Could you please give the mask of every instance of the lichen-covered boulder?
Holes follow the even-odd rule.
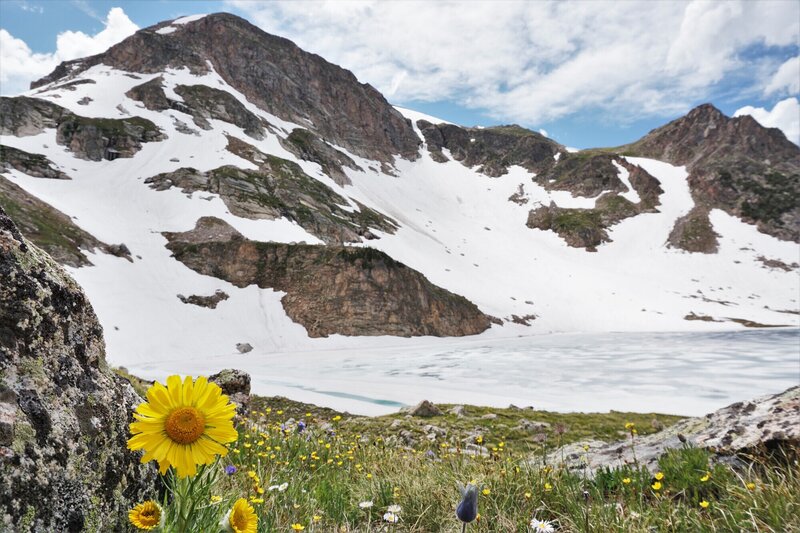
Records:
[[[768,456],[776,452],[795,457],[800,446],[800,386],[795,386],[779,394],[764,396],[748,401],[735,403],[699,418],[688,418],[656,433],[635,438],[635,456],[629,439],[613,443],[607,443],[600,441],[580,442],[568,445],[556,451],[553,457],[564,457],[568,469],[585,470],[590,475],[602,468],[638,463],[654,472],[658,469],[658,460],[670,449],[678,449],[688,446],[704,448],[712,452],[717,460],[730,462],[741,456]]]
[[[153,495],[157,474],[154,468],[139,464],[139,456],[126,450],[131,412],[141,400],[127,381],[118,377],[106,367],[102,329],[83,291],[48,255],[23,238],[12,222],[0,208],[0,530],[22,532],[120,531],[126,528],[127,510],[133,503]]]
[[[225,395],[229,396],[230,400],[237,405],[237,414],[244,417],[249,411],[251,384],[251,378],[249,374],[243,371],[234,369],[225,369],[213,375],[208,378],[210,382],[217,384]]]

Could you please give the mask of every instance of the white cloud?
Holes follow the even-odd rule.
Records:
[[[540,124],[589,109],[606,111],[623,118],[668,115],[686,111],[695,102],[706,99],[715,84],[733,75],[753,93],[763,92],[767,82],[763,77],[769,58],[748,59],[747,48],[797,45],[800,3],[794,2],[630,2],[382,2],[375,0],[359,2],[257,2],[250,0],[227,0],[265,31],[290,38],[303,48],[353,71],[360,80],[371,84],[396,102],[452,100],[469,107],[487,110],[495,119]]]
[[[764,91],[765,96],[784,93],[793,94],[800,93],[800,56],[796,56],[783,63],[772,77]]]
[[[6,95],[15,94],[26,91],[30,82],[51,72],[60,62],[100,53],[134,33],[139,28],[127,16],[121,8],[111,8],[104,22],[104,29],[92,36],[79,31],[66,31],[59,34],[56,41],[56,51],[52,53],[33,53],[23,40],[16,38],[4,29],[0,29],[0,94]]]
[[[40,14],[44,13],[44,8],[39,5],[31,4],[24,0],[20,0],[16,5],[22,10],[28,12]]]
[[[738,109],[733,116],[750,115],[762,125],[766,127],[772,127],[781,129],[789,140],[800,146],[800,103],[797,98],[791,97],[778,102],[771,111],[764,108],[758,108],[751,106],[746,106]]]

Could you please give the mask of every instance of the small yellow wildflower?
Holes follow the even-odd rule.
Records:
[[[622,481],[624,485],[625,483],[626,485],[631,483],[631,479],[626,477],[625,479],[624,477]]]
[[[258,519],[253,508],[243,497],[236,501],[226,517],[223,521],[227,521],[230,528],[236,533],[256,533],[257,529]]]
[[[699,481],[703,482],[707,482],[710,478],[710,474],[708,473],[707,473],[699,479],[701,480]]]
[[[664,476],[665,475],[661,472],[657,472],[654,477],[655,477],[655,479],[659,481],[663,480]]]
[[[339,415],[337,415],[332,418],[332,421],[337,421],[341,420],[342,417]]]
[[[704,509],[708,508],[710,504],[708,501],[704,500],[699,503],[700,507]]]
[[[160,525],[164,515],[163,511],[159,504],[152,500],[149,500],[137,505],[129,511],[128,516],[130,523],[140,530],[151,530]]]
[[[482,494],[486,496],[490,495],[491,493],[490,489],[489,488],[485,488],[482,490]]]
[[[630,430],[634,428],[635,427],[635,423],[631,422],[627,422],[626,424],[625,422],[625,428],[626,430]]]
[[[749,482],[746,484],[746,488],[749,490],[754,490],[756,487],[755,483],[751,482]]]
[[[211,504],[220,502],[222,499],[222,497],[217,495],[212,495],[210,499]]]
[[[302,525],[298,523],[295,523],[291,525],[291,529],[294,531],[301,531],[305,529],[306,528]]]
[[[323,516],[317,515],[313,515],[312,519],[314,523],[317,523],[321,521],[322,517]]]
[[[544,487],[545,489],[545,491],[551,491],[553,487],[552,486],[550,483],[545,483]]]
[[[651,486],[653,490],[657,491],[661,489],[662,487],[662,483],[658,481],[655,481]]]
[[[526,492],[524,495],[524,496],[526,499],[530,499],[532,496],[533,495],[529,492]]]

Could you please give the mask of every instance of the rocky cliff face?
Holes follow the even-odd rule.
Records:
[[[306,125],[321,136],[361,156],[390,163],[394,155],[412,159],[416,158],[419,142],[410,123],[386,101],[380,93],[369,85],[359,83],[352,73],[302,50],[289,40],[267,34],[243,19],[226,13],[218,13],[184,24],[173,26],[176,30],[168,34],[160,34],[156,31],[169,25],[169,21],[141,30],[102,54],[85,59],[63,63],[48,76],[32,84],[33,88],[76,74],[99,63],[125,70],[146,73],[160,72],[169,67],[187,67],[197,73],[208,72],[208,61],[224,80],[261,108],[285,120]]]
[[[448,124],[434,124],[420,119],[417,123],[425,139],[429,151],[434,159],[440,163],[449,160],[441,150],[447,149],[455,160],[469,167],[479,166],[479,171],[489,176],[496,177],[505,174],[509,166],[518,165],[537,173],[541,168],[550,166],[554,160],[555,154],[561,151],[560,145],[537,133],[515,125],[486,128],[469,128]]]
[[[90,118],[77,115],[55,104],[38,99],[23,97],[1,97],[0,102],[0,135],[28,136],[40,133],[46,128],[57,128],[56,142],[74,153],[76,157],[93,161],[110,160],[120,157],[131,157],[140,150],[142,143],[161,141],[167,137],[150,121],[139,117],[119,119]]]
[[[288,316],[305,327],[312,338],[335,334],[351,335],[442,336],[460,336],[480,333],[490,326],[490,319],[468,300],[431,284],[424,276],[374,249],[336,246],[295,245],[249,241],[223,221],[209,216],[199,220],[194,230],[182,233],[164,233],[169,242],[167,246],[178,260],[199,273],[220,278],[242,287],[252,284],[287,292],[281,301]]]
[[[677,165],[685,165],[689,172],[688,180],[696,203],[705,209],[718,208],[757,225],[760,231],[785,240],[800,242],[800,203],[796,202],[800,194],[800,147],[790,142],[779,129],[762,127],[750,116],[728,118],[711,104],[704,104],[690,111],[687,115],[654,130],[636,143],[619,148],[622,153],[659,159]]]
[[[90,305],[81,289],[50,257],[23,238],[12,222],[0,208],[0,529],[23,532],[64,531],[120,531],[126,528],[126,513],[129,506],[147,496],[155,485],[156,472],[151,468],[140,465],[137,457],[126,449],[130,413],[141,400],[126,381],[117,377],[106,367],[102,330]]]

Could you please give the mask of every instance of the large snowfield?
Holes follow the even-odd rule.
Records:
[[[500,178],[490,178],[456,162],[434,163],[424,146],[417,161],[396,160],[396,176],[380,173],[380,165],[349,154],[365,171],[345,170],[353,185],[339,186],[314,163],[298,160],[277,142],[295,126],[258,109],[214,72],[197,77],[182,69],[164,73],[167,96],[182,100],[172,89],[178,84],[204,84],[232,93],[250,110],[284,131],[255,140],[232,124],[211,119],[212,129],[192,136],[176,131],[175,119],[191,125],[191,117],[176,111],[153,112],[125,96],[126,91],[157,76],[137,74],[138,79],[99,64],[79,76],[96,80],[75,90],[49,89],[28,92],[86,116],[114,118],[137,115],[151,120],[169,136],[166,141],[147,143],[133,158],[99,162],[83,161],[56,143],[54,128],[30,137],[0,137],[2,144],[46,155],[72,180],[37,179],[12,170],[7,173],[14,183],[72,217],[75,223],[105,243],[126,243],[135,261],[98,253],[87,254],[94,266],[69,269],[86,291],[104,327],[109,362],[146,377],[162,379],[170,373],[197,374],[234,366],[252,373],[255,393],[277,394],[369,414],[391,411],[420,399],[498,405],[518,404],[556,410],[630,410],[700,414],[734,401],[796,385],[800,379],[800,316],[785,311],[798,310],[800,274],[765,267],[758,256],[790,263],[800,261],[798,244],[775,239],[721,211],[712,211],[711,220],[721,242],[718,254],[691,254],[665,246],[674,221],[693,207],[684,169],[654,160],[627,158],[660,180],[664,191],[659,212],[626,219],[609,230],[612,242],[601,245],[596,253],[569,247],[557,234],[525,227],[529,209],[555,201],[561,207],[593,207],[595,199],[573,197],[567,192],[549,192],[532,182],[530,172],[515,166]],[[508,322],[477,336],[457,339],[370,337],[313,339],[287,317],[279,301],[283,293],[251,287],[243,288],[194,272],[171,257],[161,232],[190,230],[201,215],[222,218],[251,240],[320,243],[318,239],[288,220],[250,220],[231,215],[220,197],[207,193],[183,194],[177,189],[156,192],[143,182],[146,178],[188,166],[204,171],[228,164],[254,169],[254,165],[227,151],[225,132],[268,153],[294,161],[357,208],[356,200],[399,221],[400,230],[367,243],[424,274],[431,282],[469,299],[486,313],[509,321],[512,315],[537,315],[529,327]],[[209,295],[219,288],[231,296],[214,310],[185,304],[176,295]],[[788,331],[746,331],[729,317],[791,327]],[[508,200],[522,183],[529,202],[523,206]],[[686,321],[689,313],[716,317],[720,322]],[[255,349],[241,356],[234,346],[247,342]],[[433,118],[399,108],[408,118]],[[85,95],[93,99],[87,106],[77,104]],[[627,183],[627,171],[619,167],[621,180]]]

